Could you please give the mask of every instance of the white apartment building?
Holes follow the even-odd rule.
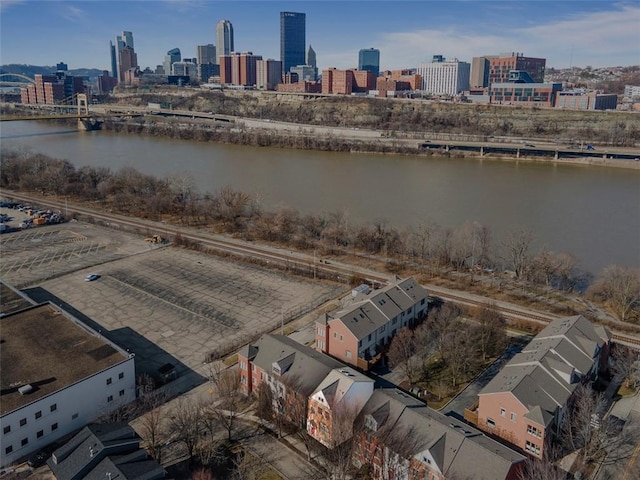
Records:
[[[0,424],[0,467],[5,467],[35,452],[103,415],[136,399],[134,357],[50,302],[21,309],[0,318],[0,326],[2,345],[0,352],[1,371]]]
[[[428,93],[440,95],[455,95],[463,91],[469,90],[470,75],[471,65],[467,62],[462,62],[455,59],[451,61],[435,61],[431,63],[422,64],[417,66],[417,74],[421,75],[423,80],[422,85],[422,90]]]

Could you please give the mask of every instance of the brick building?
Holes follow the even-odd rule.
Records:
[[[375,75],[370,71],[353,69],[341,70],[334,68],[330,68],[322,71],[322,93],[329,94],[336,94],[349,95],[353,93],[365,93],[375,88]]]
[[[46,75],[36,74],[34,77],[34,84],[27,87],[21,90],[21,102],[27,104],[56,104],[78,93],[86,93],[83,78],[67,75],[64,71],[60,71],[53,75]]]
[[[490,103],[497,104],[524,104],[537,105],[547,107],[551,107],[555,106],[556,94],[562,90],[562,83],[493,83],[489,89],[489,93]]]
[[[513,53],[503,53],[498,56],[492,57],[484,57],[489,59],[489,86],[494,84],[507,82],[509,78],[509,72],[513,70],[519,70],[527,72],[531,77],[535,83],[543,83],[545,74],[546,59],[542,58],[525,57],[522,53]],[[481,85],[472,85],[476,87]]]
[[[579,110],[615,110],[617,107],[617,95],[613,94],[603,94],[597,91],[592,92],[588,92],[581,90],[571,90],[567,91],[561,91],[556,93],[555,108]]]

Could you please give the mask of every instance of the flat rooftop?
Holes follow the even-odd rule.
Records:
[[[1,382],[0,403],[0,416],[5,414],[119,363],[128,358],[125,354],[115,348],[108,342],[75,323],[60,311],[48,303],[4,316],[0,320],[0,378]],[[22,385],[31,384],[34,391],[23,396],[18,390]]]
[[[33,304],[10,287],[0,280],[0,317],[32,306]]]

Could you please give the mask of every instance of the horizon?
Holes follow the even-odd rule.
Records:
[[[330,0],[306,2],[173,0],[97,1],[2,0],[0,7],[0,63],[48,66],[64,61],[70,69],[91,68],[110,71],[109,43],[124,31],[132,31],[139,67],[153,69],[160,64],[168,50],[179,47],[183,58],[196,57],[196,45],[215,44],[215,25],[220,19],[230,20],[233,26],[236,51],[250,51],[265,58],[280,59],[279,42],[279,14],[282,10],[306,13],[306,49],[311,44],[316,52],[318,69],[357,67],[359,49],[370,48],[380,49],[380,70],[413,68],[422,63],[429,63],[434,54],[471,63],[473,56],[498,55],[504,52],[519,52],[528,57],[547,58],[547,68],[632,66],[640,64],[640,6],[636,2],[516,1],[455,0],[451,1],[405,1],[389,4],[378,0],[341,2]],[[45,38],[47,49],[41,48]]]

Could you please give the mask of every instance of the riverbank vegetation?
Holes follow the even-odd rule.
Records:
[[[616,146],[633,146],[640,142],[640,127],[635,113],[613,111],[575,111],[525,106],[464,104],[414,99],[389,99],[343,96],[288,95],[269,92],[248,92],[164,89],[153,91],[123,91],[104,100],[108,103],[145,107],[149,103],[170,103],[172,109],[194,111],[312,125],[385,130],[391,134],[415,136],[436,135],[460,135],[484,137],[485,141],[492,136],[505,136],[552,140],[565,144],[592,144]]]
[[[394,227],[383,221],[366,224],[353,224],[344,212],[302,214],[294,208],[285,206],[274,210],[265,209],[258,198],[226,187],[216,192],[199,193],[189,175],[180,175],[159,179],[130,168],[113,171],[104,167],[75,167],[68,161],[26,152],[2,150],[0,188],[64,197],[108,211],[202,229],[251,241],[269,243],[314,254],[319,259],[338,259],[401,275],[415,275],[423,282],[464,289],[494,298],[508,300],[565,315],[580,313],[590,315],[595,311],[589,301],[605,306],[618,319],[630,325],[640,321],[640,271],[622,266],[610,266],[596,279],[581,269],[577,258],[568,252],[554,252],[544,248],[536,249],[533,233],[523,230],[513,230],[502,238],[497,238],[489,228],[474,221],[452,228],[424,220],[407,227]],[[576,300],[575,294],[587,294]]]

